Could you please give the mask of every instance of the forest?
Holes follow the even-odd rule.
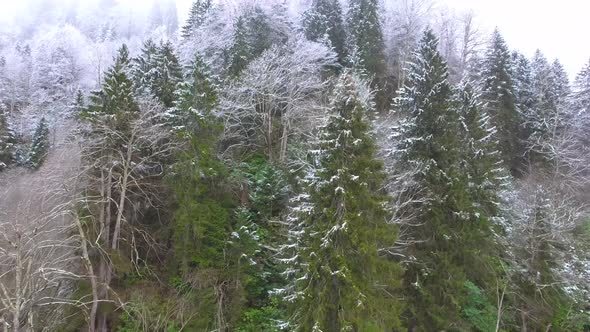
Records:
[[[482,27],[475,13],[454,11],[431,0],[195,0],[183,7],[175,0],[147,1],[140,6],[117,0],[27,0],[30,5],[15,18],[16,24],[0,28],[0,330],[16,332],[117,332],[430,331],[590,331],[590,61],[577,73],[568,73],[558,59],[548,59],[539,49],[531,58],[506,42],[500,29]]]

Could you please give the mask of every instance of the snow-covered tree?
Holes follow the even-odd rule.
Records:
[[[486,218],[490,219],[499,216],[498,208],[500,187],[508,181],[507,175],[504,170],[496,135],[496,130],[491,124],[490,116],[484,113],[477,87],[472,84],[465,82],[460,85],[456,93],[456,100],[460,118],[460,133],[462,157],[461,167],[464,171],[464,176],[467,176],[468,186],[475,210],[474,219]]]
[[[0,105],[0,171],[4,169],[13,162],[14,157],[13,154],[14,145],[15,141],[14,134],[8,123],[6,108],[2,105]]]
[[[189,13],[189,16],[184,26],[182,27],[181,36],[184,40],[190,39],[195,34],[196,30],[204,24],[206,19],[207,14],[211,8],[211,0],[197,0],[192,3]]]
[[[173,46],[169,41],[159,46],[153,58],[154,62],[154,67],[151,71],[152,86],[151,91],[155,97],[167,107],[171,107],[174,103],[175,99],[175,92],[177,85],[182,79],[182,70],[178,58],[175,53]]]
[[[45,159],[49,150],[50,141],[49,140],[49,128],[45,118],[41,118],[35,130],[29,152],[28,154],[26,164],[28,168],[37,169],[41,166]]]
[[[105,75],[104,82],[101,90],[93,91],[89,98],[89,104],[83,115],[91,120],[94,118],[106,117],[110,118],[113,126],[123,130],[128,124],[129,120],[135,117],[139,111],[139,108],[133,97],[133,85],[128,75],[130,60],[127,46],[124,43],[119,50],[114,64]]]
[[[483,148],[484,142],[478,142],[478,148],[471,144],[474,139],[488,139],[489,128],[482,128],[486,119],[478,112],[472,96],[463,91],[463,99],[458,111],[453,100],[453,91],[449,83],[447,65],[438,51],[437,39],[429,29],[422,39],[409,68],[406,86],[400,93],[398,106],[404,119],[396,135],[398,159],[396,181],[401,188],[400,197],[412,197],[412,201],[401,206],[413,218],[402,225],[403,241],[409,244],[404,255],[407,259],[407,268],[404,279],[405,291],[409,302],[406,323],[409,329],[428,330],[438,330],[445,329],[462,320],[461,309],[466,300],[463,295],[466,281],[471,281],[483,289],[486,285],[484,276],[491,274],[487,266],[492,245],[490,216],[487,212],[490,202],[485,201],[486,206],[478,206],[490,194],[487,181],[492,179],[493,165],[478,159],[480,151],[474,149]],[[465,124],[463,137],[459,136],[462,115]],[[464,133],[476,128],[478,132]],[[471,165],[465,167],[467,162],[475,162]],[[494,151],[486,147],[487,152]]]
[[[396,228],[388,223],[388,213],[385,207],[387,199],[382,189],[384,177],[382,162],[375,158],[376,146],[371,134],[367,114],[372,111],[372,106],[363,102],[358,85],[363,82],[345,71],[337,84],[330,105],[331,111],[327,125],[323,127],[318,151],[319,165],[314,181],[308,186],[310,211],[299,216],[297,228],[302,229],[295,260],[300,262],[302,269],[293,281],[294,295],[293,312],[294,330],[301,331],[383,330],[399,327],[401,303],[395,296],[401,273],[400,266],[388,257],[388,249],[396,240]]]
[[[491,116],[492,124],[496,127],[503,158],[508,169],[513,172],[518,172],[520,168],[520,160],[521,148],[518,139],[518,129],[522,120],[515,103],[513,83],[513,78],[511,72],[511,56],[504,40],[497,28],[493,34],[483,64],[483,80],[482,97],[485,103],[484,110]]]
[[[272,161],[285,161],[289,150],[289,142],[295,137],[309,137],[309,131],[323,114],[321,110],[321,97],[328,83],[321,78],[326,66],[336,66],[336,55],[324,45],[307,40],[302,36],[298,36],[283,46],[275,45],[255,60],[244,70],[239,79],[226,87],[221,102],[221,110],[227,118],[226,127],[226,140],[230,151],[255,151],[262,152]]]
[[[313,41],[326,43],[326,45],[334,50],[338,54],[339,64],[344,65],[347,59],[346,42],[346,33],[344,26],[341,6],[339,0],[314,0],[310,9],[303,14],[303,24],[306,37]]]

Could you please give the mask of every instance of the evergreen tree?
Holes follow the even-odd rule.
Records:
[[[514,93],[513,85],[511,57],[506,44],[499,31],[496,29],[493,34],[490,46],[487,51],[483,65],[483,82],[482,97],[485,103],[484,110],[491,116],[492,124],[496,127],[503,159],[508,169],[514,173],[520,171],[520,162],[521,149],[518,139],[518,130],[519,126],[522,122],[521,115],[516,107]]]
[[[200,56],[196,55],[192,65],[187,70],[188,73],[183,82],[179,83],[176,93],[176,99],[174,107],[170,110],[170,123],[180,129],[184,130],[188,133],[192,132],[198,129],[200,119],[210,113],[218,103],[217,88],[207,65]]]
[[[167,107],[172,107],[175,100],[175,91],[182,78],[182,70],[180,66],[179,61],[170,42],[166,42],[159,47],[154,57],[154,63],[151,92],[156,97]]]
[[[75,99],[72,105],[72,110],[75,115],[79,115],[84,111],[86,103],[84,94],[83,94],[82,90],[77,90],[76,94]]]
[[[498,193],[500,186],[506,182],[502,161],[496,136],[496,131],[491,124],[490,116],[484,113],[477,90],[471,83],[462,83],[456,93],[456,101],[459,113],[461,126],[459,131],[460,135],[462,156],[461,167],[464,171],[463,175],[467,176],[468,186],[475,211],[474,218],[483,217],[491,218],[498,216]]]
[[[139,107],[135,101],[133,95],[133,85],[128,75],[129,67],[129,55],[127,46],[125,44],[119,49],[113,66],[106,72],[103,84],[101,90],[92,92],[89,98],[89,106],[82,112],[82,116],[92,121],[102,117],[106,117],[114,129],[125,131],[130,120],[136,117],[139,112]]]
[[[303,25],[306,38],[313,41],[326,43],[330,47],[336,52],[340,64],[344,65],[347,57],[346,46],[346,35],[343,22],[341,6],[339,0],[314,0],[310,9],[303,14]]]
[[[352,53],[353,63],[365,74],[369,77],[382,78],[386,71],[386,65],[384,55],[384,44],[382,30],[379,15],[380,10],[378,1],[374,0],[351,0],[348,12],[348,26],[350,37],[349,46]]]
[[[570,101],[574,113],[577,117],[583,123],[582,127],[589,123],[590,123],[587,114],[590,114],[590,60],[577,75],[573,83]]]
[[[15,141],[14,134],[9,125],[6,116],[6,108],[2,105],[0,105],[0,171],[7,167],[13,162],[14,158],[13,152]]]
[[[281,23],[286,24],[286,22],[271,22],[271,17],[261,8],[257,6],[248,10],[238,18],[235,24],[233,40],[232,44],[227,53],[227,74],[231,77],[238,77],[244,68],[253,60],[262,54],[265,50],[269,49],[272,45],[286,41],[286,37],[283,32],[277,28]],[[283,17],[273,16],[272,19],[282,21],[286,19]]]
[[[200,27],[206,20],[207,14],[212,7],[211,0],[197,0],[192,3],[189,13],[189,16],[186,23],[182,28],[181,33],[181,37],[185,40],[189,39],[195,33],[196,29]]]
[[[140,55],[132,60],[130,71],[134,86],[135,91],[140,94],[149,94],[153,83],[154,69],[156,65],[155,62],[155,56],[158,49],[157,45],[150,39],[144,41],[143,46],[140,52]]]
[[[26,164],[29,168],[37,169],[41,166],[47,155],[49,148],[49,129],[45,118],[42,118],[38,124],[35,131],[29,152]]]
[[[382,190],[385,176],[382,163],[375,158],[376,145],[369,132],[370,128],[366,118],[371,109],[360,100],[357,80],[348,72],[343,74],[336,87],[331,103],[332,112],[326,126],[322,129],[319,166],[314,183],[309,186],[309,202],[312,207],[310,213],[301,215],[299,228],[304,229],[296,255],[303,269],[295,282],[296,301],[293,307],[296,330],[303,331],[379,331],[398,328],[401,305],[395,296],[401,271],[397,263],[393,262],[382,249],[390,246],[396,241],[396,230],[386,223],[389,215],[385,208],[387,198]]]
[[[526,144],[527,149],[526,154],[530,164],[539,166],[546,165],[554,156],[554,152],[552,147],[552,141],[556,139],[557,135],[562,133],[566,124],[565,103],[565,99],[569,92],[569,81],[563,68],[557,60],[551,65],[538,49],[535,54],[531,65],[532,71],[532,95],[533,99],[532,106],[525,114]]]
[[[398,149],[400,156],[400,169],[409,170],[409,174],[399,174],[404,180],[403,195],[414,197],[416,202],[407,207],[415,217],[415,223],[408,228],[408,237],[416,242],[409,247],[407,254],[416,261],[409,263],[404,278],[404,287],[409,303],[406,315],[408,328],[420,330],[445,330],[462,322],[461,306],[465,304],[464,289],[466,282],[470,281],[481,287],[485,286],[486,267],[489,257],[491,234],[489,216],[478,204],[490,196],[485,180],[490,178],[491,166],[489,161],[481,159],[473,144],[476,138],[487,134],[482,126],[486,119],[480,115],[468,90],[463,92],[461,113],[456,110],[452,89],[449,83],[447,65],[437,50],[438,42],[432,31],[427,31],[421,41],[408,73],[406,88],[401,91],[398,101],[401,112],[407,116],[400,128]],[[461,116],[466,120],[462,142],[458,134]],[[466,134],[467,129],[476,130]]]

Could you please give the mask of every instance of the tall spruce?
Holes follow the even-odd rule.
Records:
[[[181,37],[185,40],[190,39],[194,34],[197,29],[202,26],[206,19],[208,13],[212,6],[211,0],[197,0],[192,3],[189,13],[189,16],[185,24],[182,28],[181,33]]]
[[[515,100],[511,67],[511,57],[506,44],[497,28],[494,32],[483,63],[483,82],[482,97],[485,103],[484,108],[487,113],[491,116],[492,124],[496,127],[503,158],[507,168],[513,173],[518,173],[521,169],[521,160],[522,148],[519,143],[518,134],[519,125],[522,123],[521,115],[516,107]]]
[[[481,124],[486,119],[480,115],[468,90],[464,92],[459,112],[453,99],[453,91],[449,83],[447,65],[437,50],[438,42],[432,31],[427,30],[410,65],[406,86],[400,93],[398,103],[401,112],[405,117],[398,134],[399,169],[406,170],[400,177],[405,178],[402,193],[416,200],[406,207],[415,218],[407,230],[408,239],[413,244],[408,247],[407,255],[414,258],[408,263],[404,278],[404,289],[409,303],[405,314],[407,328],[419,330],[445,330],[464,321],[460,308],[467,302],[464,297],[465,283],[471,282],[483,288],[485,284],[490,243],[490,223],[486,209],[478,206],[478,200],[487,200],[488,188],[484,182],[493,166],[488,161],[478,160],[478,151],[461,151],[466,148],[473,149],[470,142],[489,133]],[[462,141],[459,126],[461,117],[468,121],[464,130],[468,128],[477,132],[465,133]],[[477,163],[465,166],[465,157]],[[470,182],[480,186],[479,190],[470,188]],[[464,174],[467,166],[470,174]]]
[[[339,0],[314,0],[310,9],[303,14],[303,23],[305,35],[309,40],[326,43],[330,47],[336,52],[340,64],[344,65],[347,59],[346,42],[346,34],[343,21],[341,6]]]
[[[131,64],[130,73],[134,86],[135,91],[139,94],[149,94],[151,89],[153,77],[154,75],[153,70],[155,66],[155,56],[158,50],[157,45],[150,39],[144,41],[140,54],[137,57],[132,59]]]
[[[10,127],[8,122],[6,108],[2,105],[0,105],[0,171],[4,169],[11,164],[14,160],[14,148],[15,140],[14,133]]]
[[[172,107],[175,100],[175,93],[177,86],[182,80],[182,69],[177,56],[171,43],[168,41],[159,46],[154,56],[154,63],[151,92],[165,107]]]
[[[34,169],[38,169],[43,163],[47,156],[49,149],[49,128],[45,118],[41,118],[36,128],[28,155],[26,164],[28,168]]]
[[[296,256],[303,268],[298,278],[294,280],[296,300],[292,309],[297,331],[361,331],[394,329],[399,326],[399,318],[401,303],[395,296],[400,277],[400,266],[388,257],[385,248],[392,246],[396,240],[396,229],[387,223],[389,215],[385,208],[388,199],[382,188],[385,177],[382,162],[376,159],[376,144],[371,135],[367,115],[373,108],[363,103],[359,91],[359,81],[346,71],[338,82],[331,100],[331,113],[327,124],[322,130],[319,152],[319,168],[315,176],[316,180],[308,187],[311,212],[301,214],[297,227],[304,230]]]
[[[133,93],[133,84],[129,77],[129,66],[130,60],[127,46],[123,44],[118,51],[114,64],[106,73],[101,89],[97,91],[93,91],[89,97],[89,106],[82,112],[82,116],[90,120],[105,116],[109,118],[110,125],[115,129],[123,131],[127,129],[129,121],[137,116],[139,112],[139,107],[134,98]]]

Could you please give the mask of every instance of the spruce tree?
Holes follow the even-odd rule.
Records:
[[[316,180],[308,188],[311,213],[301,214],[298,227],[305,230],[298,240],[300,244],[296,256],[303,268],[300,275],[294,281],[296,300],[292,307],[297,331],[378,331],[398,328],[401,303],[395,296],[401,268],[380,249],[391,246],[396,240],[396,229],[387,223],[389,215],[384,206],[388,200],[382,189],[385,177],[382,162],[375,158],[376,144],[371,136],[367,115],[372,109],[362,102],[359,95],[358,82],[349,72],[345,72],[337,84],[331,102],[332,112],[321,136],[319,168],[315,176]]]
[[[49,148],[49,129],[45,118],[41,118],[38,124],[34,133],[26,164],[29,168],[33,169],[37,169],[41,166],[45,159],[47,155]]]
[[[154,69],[156,65],[155,62],[155,56],[158,49],[157,45],[150,39],[145,41],[138,57],[132,59],[130,71],[132,80],[134,85],[134,90],[139,94],[148,94],[151,92],[151,88],[153,84]]]
[[[182,28],[181,33],[181,37],[186,40],[192,37],[195,32],[205,21],[208,13],[212,5],[210,0],[197,0],[192,3],[189,13],[189,16],[186,23]]]
[[[408,329],[427,330],[445,330],[462,321],[461,306],[465,304],[464,286],[469,280],[480,287],[485,286],[486,270],[491,236],[488,215],[477,203],[487,200],[490,196],[485,181],[489,178],[492,166],[489,161],[480,158],[474,140],[487,134],[488,129],[482,127],[485,118],[481,116],[468,90],[463,93],[463,99],[457,111],[457,103],[453,101],[453,92],[449,83],[447,65],[437,50],[438,41],[430,29],[424,35],[409,69],[406,88],[401,91],[398,103],[400,110],[406,117],[401,126],[398,135],[399,168],[409,173],[398,174],[403,180],[402,196],[413,197],[415,202],[406,207],[408,213],[416,217],[408,228],[408,238],[415,243],[408,248],[408,255],[416,261],[408,263],[404,279],[404,288],[409,302],[405,316]],[[459,136],[460,129],[459,124],[462,117],[466,120],[463,137]],[[465,133],[467,129],[474,129],[475,133]]]
[[[137,116],[139,112],[139,106],[135,101],[133,95],[133,85],[128,75],[129,69],[129,55],[127,46],[124,43],[119,50],[113,66],[106,72],[103,84],[101,90],[93,91],[89,97],[89,105],[82,113],[83,117],[91,121],[103,118],[107,119],[113,128],[124,132],[128,127],[129,121]]]
[[[343,66],[346,62],[347,57],[346,46],[346,33],[344,27],[341,7],[339,0],[314,0],[311,8],[304,13],[303,18],[303,25],[306,38],[313,41],[325,43],[335,51],[338,56],[339,63]]]
[[[455,102],[458,109],[460,120],[460,135],[462,156],[461,161],[461,168],[463,172],[463,176],[467,176],[467,182],[475,213],[472,217],[478,218],[492,218],[498,216],[499,190],[507,181],[496,136],[496,130],[491,124],[490,116],[483,112],[479,94],[476,87],[472,83],[462,82],[456,92]]]
[[[506,44],[498,29],[493,32],[491,43],[487,51],[482,68],[484,81],[483,82],[482,97],[485,103],[484,109],[491,117],[492,123],[496,128],[498,132],[498,137],[504,161],[507,167],[512,173],[516,173],[521,170],[521,160],[522,148],[519,143],[518,136],[518,130],[522,120],[515,103],[513,84],[511,57]]]
[[[374,0],[351,0],[349,5],[348,16],[348,27],[350,40],[349,45],[352,54],[353,62],[361,71],[369,77],[381,78],[385,74],[386,68],[384,53],[384,44],[382,30],[379,15],[380,10],[378,1]]]
[[[164,106],[169,107],[173,106],[175,99],[175,92],[177,85],[182,79],[182,70],[178,59],[170,42],[162,43],[154,56],[154,66],[153,70],[151,91],[153,95],[161,101]]]
[[[14,134],[9,126],[8,121],[6,115],[6,108],[2,105],[0,105],[0,171],[4,169],[11,164],[14,160],[14,147],[15,141]]]

